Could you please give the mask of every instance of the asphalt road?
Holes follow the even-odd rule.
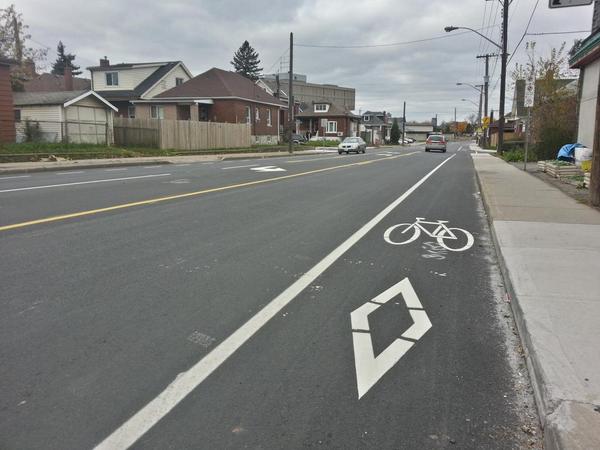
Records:
[[[445,153],[426,153],[419,147],[395,148],[348,156],[329,155],[198,164],[39,173],[21,177],[0,176],[0,449],[54,448],[59,449],[106,448],[198,449],[233,448],[521,448],[529,443],[521,427],[535,422],[526,372],[516,349],[491,242],[467,145],[456,143]],[[406,228],[420,217],[434,223]],[[413,236],[411,243],[394,245]]]

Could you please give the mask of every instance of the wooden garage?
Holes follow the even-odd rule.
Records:
[[[14,94],[15,115],[16,121],[15,125],[17,142],[36,141],[75,143],[108,144],[113,143],[113,115],[117,108],[93,91],[61,91],[57,92],[26,92]]]

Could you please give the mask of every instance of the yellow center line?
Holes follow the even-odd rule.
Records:
[[[384,159],[379,159],[335,166],[282,176],[230,185],[214,188],[162,197],[127,203],[101,208],[54,216],[4,226],[0,226],[0,232],[15,229],[22,228],[34,225],[60,221],[85,216],[120,210],[138,206],[149,205],[167,201],[198,196],[210,193],[223,191],[289,179],[338,169],[384,161],[414,154],[419,152],[412,152],[406,154]]]

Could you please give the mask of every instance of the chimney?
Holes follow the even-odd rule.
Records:
[[[103,60],[101,57],[100,62],[100,67],[106,67],[110,66],[110,63],[106,56],[104,56]]]
[[[73,79],[72,70],[70,65],[66,65],[64,69],[64,90],[67,91],[73,91]]]

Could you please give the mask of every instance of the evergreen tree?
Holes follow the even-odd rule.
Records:
[[[390,137],[391,144],[395,145],[398,144],[400,137],[400,130],[397,118],[394,118],[393,123],[391,130]]]
[[[56,75],[64,75],[64,71],[66,67],[71,67],[71,71],[74,76],[79,75],[82,73],[79,69],[80,67],[74,64],[75,54],[65,53],[65,45],[60,40],[57,46],[57,57],[56,61],[52,65],[52,73]]]
[[[242,45],[235,53],[231,62],[236,72],[253,81],[257,81],[263,69],[259,67],[260,61],[258,58],[258,54],[246,39]]]

